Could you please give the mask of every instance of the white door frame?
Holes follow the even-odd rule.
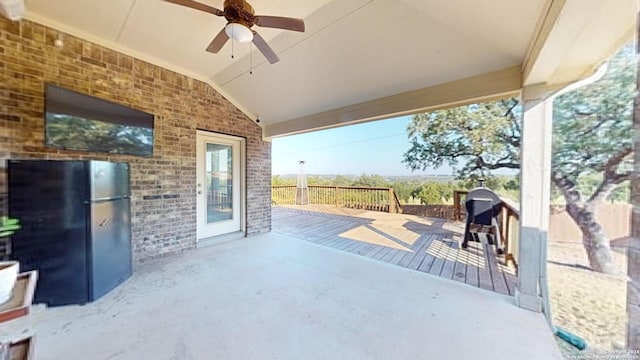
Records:
[[[196,230],[196,235],[197,241],[209,238],[230,234],[246,233],[246,138],[199,130],[196,130],[196,136]],[[206,220],[207,215],[206,210],[206,195],[204,179],[206,170],[206,157],[204,156],[206,149],[206,143],[212,143],[227,144],[237,148],[239,157],[237,160],[234,157],[233,180],[234,191],[238,186],[239,194],[239,198],[234,197],[234,211],[233,220],[240,220],[237,226],[227,223],[209,225]]]

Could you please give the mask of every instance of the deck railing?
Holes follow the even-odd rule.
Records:
[[[500,226],[500,233],[502,238],[505,239],[505,261],[511,261],[517,265],[519,242],[519,206],[514,202],[508,199],[502,198],[502,206],[499,220]]]
[[[341,186],[331,186],[309,185],[309,203],[314,204],[333,205],[340,207],[395,213],[402,213],[402,207],[396,194],[392,188],[353,187]],[[275,205],[291,205],[295,203],[296,186],[272,186],[272,203]]]
[[[519,242],[519,208],[517,204],[511,200],[501,197],[501,207],[499,217],[500,230],[500,235],[504,242],[505,261],[511,261],[517,265]],[[454,191],[454,209],[456,220],[464,221],[466,217],[466,209],[464,205],[468,191],[463,191]]]

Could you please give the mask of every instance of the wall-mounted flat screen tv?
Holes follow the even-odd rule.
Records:
[[[128,154],[142,156],[152,156],[154,140],[154,115],[133,109],[105,100],[79,93],[50,84],[45,84],[45,142],[48,147],[63,149],[120,154]]]

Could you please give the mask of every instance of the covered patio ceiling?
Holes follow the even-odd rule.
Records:
[[[633,34],[637,0],[452,0],[256,0],[250,1],[258,14],[297,17],[305,19],[307,32],[299,33],[256,27],[279,56],[281,61],[272,66],[253,48],[253,75],[249,74],[250,65],[249,44],[234,44],[235,59],[231,58],[231,43],[227,44],[218,55],[204,51],[213,37],[226,23],[223,18],[157,0],[26,0],[27,18],[209,83],[252,119],[259,119],[267,138],[389,117],[504,95],[516,93],[525,85],[543,83],[557,87],[589,75],[597,65]],[[199,0],[222,9],[223,0]]]

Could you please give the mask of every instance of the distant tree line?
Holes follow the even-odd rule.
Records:
[[[393,188],[402,204],[413,204],[440,205],[453,203],[453,191],[458,190],[469,190],[478,186],[479,182],[477,178],[461,180],[456,180],[451,177],[444,177],[440,179],[435,179],[431,177],[418,178],[414,177],[400,178],[388,178],[378,175],[369,175],[365,174],[360,176],[350,176],[342,175],[330,176],[308,175],[308,185],[339,186],[372,187]],[[502,196],[519,202],[519,175],[488,176],[484,181],[484,185]],[[606,199],[609,203],[628,203],[630,188],[628,182],[612,191]],[[599,174],[594,174],[580,179],[578,186],[583,192],[588,193],[595,191],[601,181]],[[272,186],[296,186],[296,176],[289,176],[273,175],[272,180]],[[564,204],[564,200],[557,188],[552,188],[552,202],[556,204]]]
[[[407,178],[388,178],[378,175],[370,175],[364,174],[360,176],[347,176],[343,175],[329,176],[320,176],[308,175],[307,180],[308,185],[339,186],[368,187],[393,188],[398,198],[402,204],[415,204],[436,205],[453,204],[453,194],[455,190],[467,190],[477,187],[479,183],[476,179],[456,180],[450,177],[439,178],[435,181],[432,177],[418,178],[413,177]],[[517,200],[519,188],[519,181],[516,175],[510,176],[489,176],[485,181],[485,186],[506,197]],[[295,186],[297,180],[295,176],[285,176],[273,175],[272,180],[272,186]]]

